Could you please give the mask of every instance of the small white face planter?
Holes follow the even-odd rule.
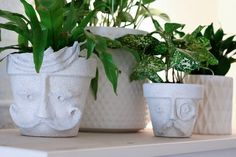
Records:
[[[144,84],[144,95],[146,99],[149,106],[153,128],[154,134],[155,136],[176,137],[191,137],[192,133],[197,116],[198,110],[198,105],[200,101],[203,97],[203,91],[202,87],[198,85],[182,84],[152,84]]]
[[[61,137],[76,136],[78,133],[79,125],[90,83],[91,78],[95,76],[96,61],[92,59],[88,60],[78,57],[78,43],[76,43],[71,47],[62,49],[54,53],[50,48],[46,50],[43,64],[39,74],[35,73],[32,58],[32,54],[18,54],[10,55],[8,59],[8,72],[11,77],[11,84],[13,93],[14,101],[10,108],[10,113],[15,124],[20,128],[21,134],[25,135],[34,136]]]

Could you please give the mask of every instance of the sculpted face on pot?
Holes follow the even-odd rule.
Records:
[[[95,75],[96,64],[93,60],[89,61],[78,57],[79,47],[77,42],[71,47],[62,49],[55,53],[50,47],[45,51],[44,60],[39,74],[35,72],[32,53],[18,54],[10,55],[8,58],[8,73],[10,74],[12,93],[13,91],[14,103],[10,108],[10,113],[14,122],[21,129],[21,133],[25,135],[42,136],[74,136],[78,134],[79,122],[81,118],[81,114],[89,86],[90,78]]]
[[[196,115],[196,106],[195,102],[191,99],[187,99],[175,98],[177,99],[169,98],[160,98],[157,102],[152,109],[157,118],[156,120],[156,124],[153,126],[156,126],[157,131],[160,136],[186,136],[191,135]]]
[[[14,88],[13,94],[15,99],[15,104],[12,104],[10,110],[11,115],[14,121],[18,126],[22,128],[29,129],[40,127],[46,127],[52,129],[61,131],[71,129],[75,127],[78,123],[80,119],[81,115],[79,108],[79,93],[78,89],[73,82],[77,82],[76,77],[72,78],[65,76],[60,76],[54,75],[52,76],[45,74],[36,75],[38,74],[31,76],[24,75],[12,76],[12,88]]]

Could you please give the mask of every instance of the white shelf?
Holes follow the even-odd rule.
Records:
[[[78,137],[70,138],[47,138],[31,137],[21,136],[17,130],[14,129],[10,130],[0,130],[0,157],[101,157],[149,157],[170,156],[180,157],[184,156],[193,157],[201,155],[201,157],[214,155],[214,157],[219,157],[223,154],[229,154],[224,157],[235,157],[236,151],[236,135],[224,136],[194,135],[190,138],[162,138],[154,137],[151,130],[145,130],[138,133],[122,133],[118,134],[114,133],[79,133]]]

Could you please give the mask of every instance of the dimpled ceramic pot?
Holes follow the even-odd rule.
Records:
[[[113,132],[135,132],[141,129],[145,128],[148,121],[147,114],[147,109],[144,101],[142,87],[143,81],[136,81],[130,82],[129,76],[130,76],[132,69],[135,65],[135,60],[133,56],[129,52],[122,49],[118,49],[114,50],[109,50],[113,57],[115,63],[118,67],[121,72],[119,75],[117,91],[117,96],[113,90],[111,84],[107,79],[105,73],[102,63],[98,59],[99,78],[98,85],[98,89],[97,100],[95,100],[93,95],[90,90],[89,94],[83,117],[82,116],[81,129],[79,130],[88,131]],[[140,31],[130,29],[102,27],[94,27],[90,28],[91,32],[100,35],[108,37],[113,39],[130,33],[133,34],[145,33]]]

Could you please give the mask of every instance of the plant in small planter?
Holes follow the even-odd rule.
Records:
[[[36,136],[61,137],[74,136],[78,134],[79,125],[89,87],[90,81],[95,75],[96,71],[96,60],[92,59],[88,59],[80,56],[80,45],[78,42],[84,41],[90,32],[84,30],[88,23],[97,11],[96,8],[92,11],[83,15],[77,16],[78,10],[86,9],[87,1],[75,1],[67,2],[63,0],[52,1],[48,0],[35,0],[36,9],[24,0],[20,0],[24,7],[26,15],[0,10],[0,16],[8,20],[8,22],[0,24],[0,28],[16,32],[18,35],[18,44],[1,48],[1,52],[8,49],[16,49],[18,51],[8,56],[8,61],[7,70],[11,77],[11,81],[14,100],[14,104],[11,105],[10,110],[11,116],[23,135]],[[98,54],[104,65],[105,68],[110,70],[106,73],[109,79],[115,87],[118,74],[118,70],[114,64],[111,55],[106,52],[106,43],[100,45],[99,42],[107,42],[108,39],[96,36],[100,39],[98,43],[91,44],[89,40],[85,43],[88,53],[88,58],[93,52],[93,48],[100,50]]]
[[[204,32],[198,34],[199,37],[203,37],[207,38],[210,42],[211,48],[209,51],[219,60],[219,64],[215,65],[209,65],[205,62],[201,63],[209,68],[202,68],[192,71],[190,76],[186,77],[185,82],[190,83],[194,83],[201,84],[205,86],[204,93],[205,91],[204,99],[204,103],[200,105],[199,114],[194,131],[195,133],[204,134],[232,134],[232,114],[233,82],[233,78],[224,76],[228,72],[230,68],[232,63],[236,62],[235,55],[236,46],[236,42],[234,39],[235,35],[226,38],[223,29],[214,30],[213,23],[206,28]]]
[[[180,137],[187,137],[191,136],[197,115],[199,102],[203,97],[203,89],[201,85],[187,84],[182,84],[185,75],[196,69],[198,69],[203,66],[200,62],[206,62],[209,64],[213,65],[218,63],[217,59],[208,51],[210,44],[206,38],[197,36],[203,27],[199,27],[190,34],[185,35],[181,30],[185,25],[174,23],[167,23],[164,25],[164,29],[160,26],[158,22],[153,19],[156,31],[146,35],[128,35],[118,39],[122,43],[137,51],[141,54],[140,60],[130,76],[131,80],[141,80],[148,79],[153,83],[145,83],[143,87],[145,97],[149,106],[153,128],[155,136]],[[159,73],[164,71],[164,77]]]
[[[87,131],[126,132],[135,132],[146,127],[147,122],[148,122],[146,106],[143,99],[142,87],[143,81],[130,82],[129,77],[136,62],[136,61],[132,54],[127,51],[128,47],[122,46],[113,49],[109,49],[110,54],[112,55],[115,63],[120,70],[116,94],[113,91],[109,83],[104,76],[105,72],[100,61],[98,61],[98,68],[99,72],[93,80],[92,83],[97,92],[97,96],[95,99],[91,91],[89,94],[85,110],[81,123],[81,130]],[[148,7],[151,2],[155,0],[133,0],[135,1],[127,0],[96,0],[93,4],[94,7],[103,4],[104,7],[100,9],[90,24],[89,30],[94,34],[97,34],[108,38],[115,39],[128,34],[147,34],[143,31],[137,30],[138,26],[141,24],[143,19],[149,17],[149,15],[142,5]],[[163,18],[169,18],[166,14],[161,13],[152,8],[148,8],[153,16],[156,15]],[[126,29],[128,28],[135,28],[133,29]],[[114,48],[113,46],[109,48]]]

